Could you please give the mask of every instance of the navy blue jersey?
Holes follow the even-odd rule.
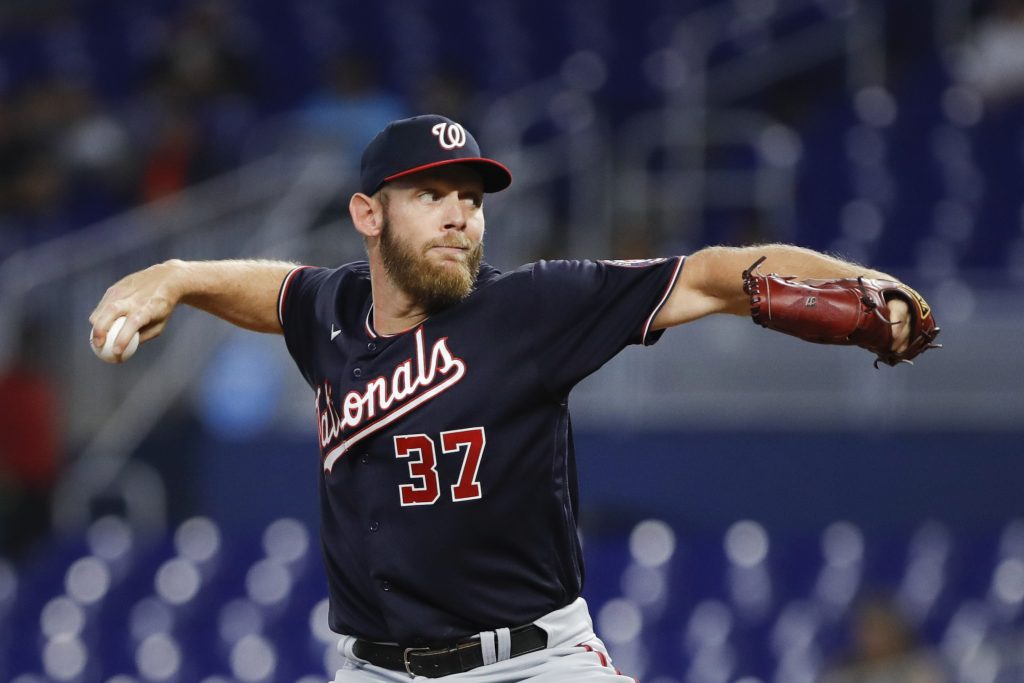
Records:
[[[369,268],[365,261],[331,269],[300,267],[290,273],[282,284],[278,307],[288,349],[315,394],[322,463],[320,490],[322,547],[330,592],[330,628],[342,634],[412,646],[448,642],[490,629],[525,624],[574,600],[582,590],[583,570],[577,527],[576,475],[567,398],[571,388],[630,343],[652,344],[660,335],[648,329],[680,273],[683,257],[635,262],[597,261],[543,261],[503,274],[484,264],[474,290],[464,301],[435,314],[405,333],[387,336],[374,331]]]

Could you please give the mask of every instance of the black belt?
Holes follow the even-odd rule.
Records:
[[[448,647],[431,648],[427,647],[407,647],[357,639],[353,647],[353,654],[358,658],[380,667],[396,671],[406,672],[411,675],[435,678],[472,670],[484,664],[481,644],[479,640],[461,642]],[[532,624],[510,629],[511,640],[510,656],[515,657],[547,648],[547,633],[538,626]]]

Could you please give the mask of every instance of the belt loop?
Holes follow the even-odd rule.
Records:
[[[483,664],[487,665],[495,663],[498,659],[496,651],[495,640],[495,633],[492,631],[484,631],[479,634]]]
[[[495,631],[497,642],[497,661],[503,661],[511,658],[511,632],[509,628],[500,628]]]
[[[337,651],[344,657],[348,659],[358,659],[354,653],[354,646],[358,639],[352,636],[342,635],[337,644]]]

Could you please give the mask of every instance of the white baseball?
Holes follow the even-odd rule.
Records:
[[[135,353],[139,345],[140,337],[138,332],[135,333],[120,356],[115,355],[113,348],[117,336],[126,321],[126,316],[121,316],[113,322],[107,334],[103,348],[99,350],[91,341],[91,334],[90,337],[90,347],[97,356],[102,360],[109,363],[118,363],[126,361]]]

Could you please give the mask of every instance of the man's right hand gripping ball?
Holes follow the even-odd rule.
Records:
[[[910,361],[928,349],[942,347],[933,342],[940,331],[936,323],[930,306],[918,293],[906,285],[892,280],[859,278],[796,281],[795,278],[757,272],[763,257],[742,273],[744,290],[750,299],[751,316],[756,324],[816,343],[860,346],[876,354],[875,367],[880,361],[891,366]],[[908,342],[896,351],[893,326],[898,322],[891,314],[890,301],[904,301],[910,314]]]

